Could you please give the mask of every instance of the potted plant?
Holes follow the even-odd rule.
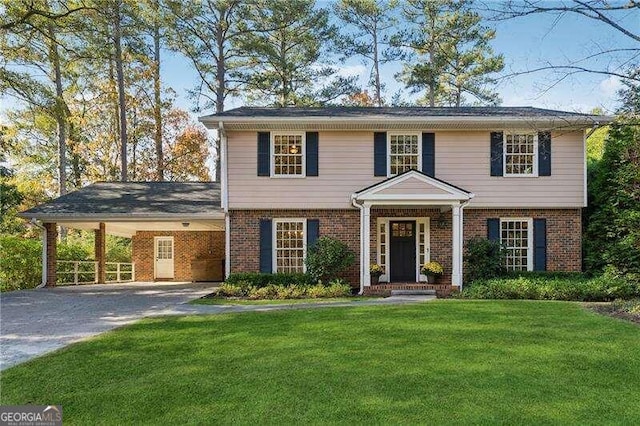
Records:
[[[374,285],[378,284],[380,276],[384,273],[383,268],[382,266],[376,263],[375,263],[370,266],[371,284]]]
[[[427,276],[427,283],[434,284],[439,277],[443,275],[443,268],[441,264],[435,261],[431,261],[424,264],[421,269],[421,273]]]

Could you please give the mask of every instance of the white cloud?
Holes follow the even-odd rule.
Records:
[[[364,65],[353,64],[355,65],[344,65],[336,67],[337,74],[344,77],[354,76],[358,76],[359,78],[366,77],[367,70]]]
[[[617,93],[623,86],[620,78],[616,76],[610,76],[600,82],[599,86],[601,93],[605,96],[609,98],[617,98]]]

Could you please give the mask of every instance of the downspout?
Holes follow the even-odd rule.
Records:
[[[41,230],[42,250],[41,258],[42,262],[42,274],[41,283],[35,288],[42,288],[46,286],[47,274],[47,235],[46,228],[38,223],[36,219],[32,217],[30,223]]]
[[[362,219],[364,206],[357,203],[356,196],[354,193],[351,198],[352,205],[360,210],[360,220],[359,218],[360,225],[360,289],[357,295],[362,295],[364,291],[364,263],[364,224]]]
[[[231,259],[230,258],[230,218],[228,208],[228,176],[227,172],[228,168],[227,161],[227,135],[224,128],[224,124],[221,120],[218,125],[218,129],[220,140],[220,157],[221,159],[220,164],[222,169],[220,174],[221,178],[221,201],[225,219],[225,269],[224,276],[225,280],[229,276]]]

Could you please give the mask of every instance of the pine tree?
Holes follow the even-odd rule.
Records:
[[[397,2],[386,0],[339,0],[334,7],[336,15],[345,25],[337,44],[345,59],[354,56],[361,56],[366,62],[371,64],[370,85],[374,91],[374,104],[381,107],[384,103],[382,96],[383,85],[381,75],[380,66],[386,63],[397,60],[400,55],[400,51],[392,46],[393,40],[398,23],[395,14]]]
[[[492,87],[496,80],[490,76],[504,69],[503,55],[495,55],[489,43],[495,36],[495,32],[481,25],[481,16],[470,9],[471,0],[409,0],[403,6],[403,15],[412,27],[403,33],[400,44],[413,50],[413,60],[405,65],[399,77],[413,93],[427,91],[419,102],[432,106],[441,105],[460,106],[470,102],[486,104],[496,104],[500,101]],[[465,98],[465,94],[471,96],[471,100]]]
[[[336,69],[324,60],[337,35],[337,28],[329,22],[329,10],[316,8],[314,0],[263,0],[252,4],[248,19],[250,30],[239,41],[239,48],[247,53],[248,62],[244,68],[232,74],[244,83],[247,100],[251,103],[265,104],[281,107],[326,104],[355,91],[354,82],[357,77],[341,77],[336,74]]]

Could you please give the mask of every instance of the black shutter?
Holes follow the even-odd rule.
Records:
[[[270,176],[270,132],[258,132],[257,141],[257,176]]]
[[[319,219],[307,219],[307,250],[313,246],[316,242],[319,237]]]
[[[491,158],[490,175],[493,176],[503,176],[503,132],[491,132],[490,153]]]
[[[387,176],[387,136],[386,132],[374,132],[374,176]]]
[[[534,219],[533,222],[534,246],[534,263],[533,267],[534,271],[546,271],[547,250],[546,235],[546,219]]]
[[[492,241],[500,242],[500,219],[496,218],[487,218],[487,238]]]
[[[538,176],[551,176],[551,132],[538,132]]]
[[[435,133],[422,133],[422,172],[432,177],[435,177]]]
[[[260,272],[267,273],[272,273],[272,243],[273,239],[272,228],[272,223],[271,219],[260,219]]]
[[[306,132],[306,176],[318,176],[318,150],[319,136],[318,132]]]

